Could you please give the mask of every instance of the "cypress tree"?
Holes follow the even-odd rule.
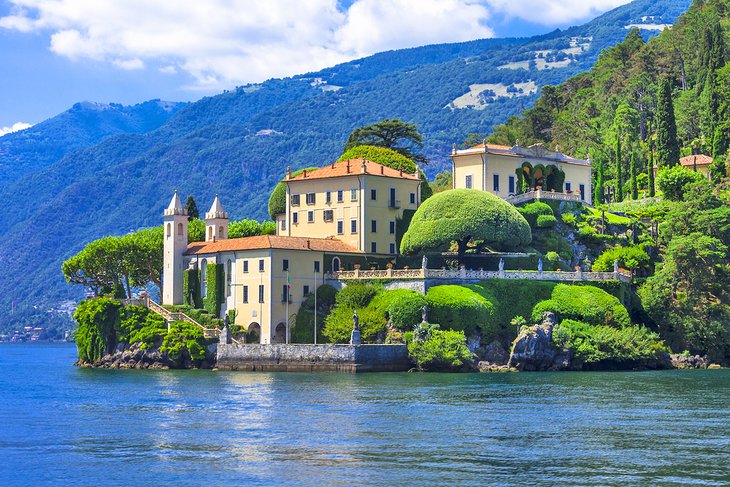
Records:
[[[599,158],[597,166],[596,189],[594,193],[594,205],[597,206],[604,202],[604,167],[602,158]]]
[[[635,156],[635,152],[632,152],[630,160],[630,167],[629,169],[630,173],[629,178],[630,185],[631,199],[635,200],[638,199],[637,173],[636,169]]]
[[[648,188],[650,197],[654,197],[655,195],[654,169],[653,158],[653,150],[650,145],[648,155],[649,153],[648,166]]]
[[[672,98],[670,82],[668,78],[663,78],[659,84],[657,99],[656,117],[657,165],[659,169],[675,166],[679,163],[679,145],[677,137],[677,131]]]
[[[622,160],[621,147],[621,140],[619,135],[616,139],[616,202],[622,202],[624,197],[623,184]]]
[[[189,195],[186,201],[185,208],[187,211],[189,221],[190,220],[199,218],[199,213],[196,202],[193,196]]]

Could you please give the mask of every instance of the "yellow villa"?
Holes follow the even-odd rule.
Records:
[[[220,317],[235,309],[235,323],[257,336],[262,344],[288,342],[290,330],[298,311],[308,294],[324,283],[324,273],[364,264],[368,257],[392,259],[396,254],[396,220],[408,209],[416,210],[420,202],[420,179],[417,174],[409,174],[369,161],[360,159],[340,162],[293,177],[288,170],[285,180],[287,195],[286,212],[277,219],[277,234],[233,239],[228,238],[228,217],[217,194],[210,209],[205,215],[207,241],[187,243],[188,217],[176,192],[164,213],[164,263],[162,305],[174,305],[195,302],[213,292],[220,293]],[[215,290],[207,289],[211,270],[220,275],[221,285]],[[192,275],[199,284],[197,288],[188,285]]]
[[[573,158],[565,155],[558,151],[550,151],[540,144],[528,147],[496,145],[484,143],[460,151],[454,146],[451,156],[452,162],[453,188],[476,189],[489,192],[506,200],[516,203],[525,199],[517,195],[533,196],[537,198],[572,200],[588,203],[592,202],[591,177],[591,161]]]

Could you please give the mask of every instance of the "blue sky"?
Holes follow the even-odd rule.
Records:
[[[0,133],[40,122],[65,110],[78,101],[110,102],[132,104],[155,98],[174,101],[191,101],[243,84],[315,70],[386,50],[488,37],[527,36],[579,24],[630,0],[329,0],[207,0],[203,3],[169,0],[0,0]]]

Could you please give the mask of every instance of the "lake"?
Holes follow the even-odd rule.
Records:
[[[439,374],[395,373],[349,375],[333,373],[266,373],[190,371],[93,370],[73,367],[75,347],[63,344],[0,344],[0,485],[270,485],[274,484],[365,485],[728,485],[730,481],[730,370],[587,373]]]

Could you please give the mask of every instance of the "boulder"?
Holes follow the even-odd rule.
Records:
[[[499,341],[495,340],[487,345],[480,354],[483,361],[493,364],[502,365],[507,365],[510,355],[504,348]]]
[[[708,356],[704,356],[684,354],[672,354],[670,357],[672,367],[679,369],[706,369],[711,364]]]
[[[507,365],[519,370],[534,371],[563,370],[570,367],[570,355],[569,351],[558,349],[552,341],[552,333],[555,326],[555,315],[551,312],[544,312],[542,323],[529,327],[523,328],[513,343],[512,351]]]

